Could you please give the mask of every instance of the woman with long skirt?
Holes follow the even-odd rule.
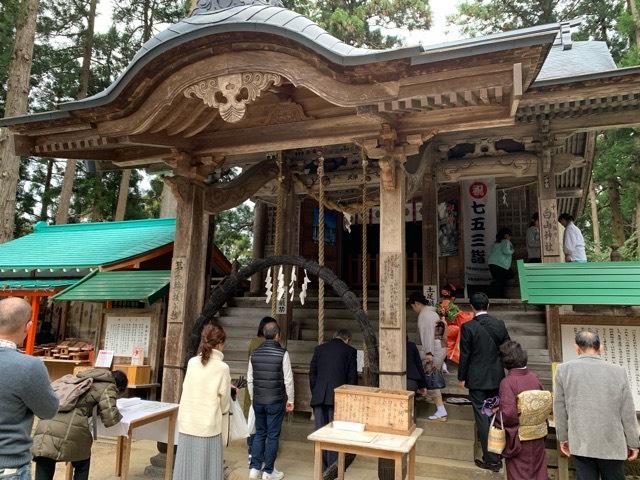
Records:
[[[502,454],[506,462],[507,480],[549,480],[545,452],[545,437],[525,441],[520,439],[520,413],[518,407],[518,395],[523,392],[534,390],[544,390],[537,376],[527,368],[527,354],[518,342],[512,341],[507,341],[500,348],[500,353],[504,367],[508,370],[508,375],[501,382],[499,392],[500,401],[499,410],[501,412],[506,436],[506,446]]]
[[[178,415],[179,438],[173,480],[224,480],[223,450],[222,431],[224,414],[228,413],[230,404],[230,373],[228,365],[223,362],[223,352],[226,335],[221,326],[209,324],[203,328],[198,354],[189,360],[185,377]]]

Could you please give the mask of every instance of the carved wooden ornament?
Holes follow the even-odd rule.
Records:
[[[223,120],[229,123],[236,123],[244,118],[248,104],[254,101],[268,88],[272,85],[280,85],[281,77],[277,74],[261,72],[247,72],[240,74],[230,74],[204,80],[188,86],[184,91],[184,96],[188,98],[200,98],[206,105],[218,109]]]

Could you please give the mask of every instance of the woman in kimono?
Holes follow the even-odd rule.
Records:
[[[545,452],[545,437],[534,440],[521,441],[519,437],[520,417],[518,409],[518,395],[523,392],[533,390],[544,390],[537,376],[527,368],[527,354],[518,342],[512,341],[507,341],[500,348],[500,354],[504,367],[508,372],[507,376],[501,381],[499,392],[500,402],[499,410],[502,415],[506,437],[506,446],[502,455],[506,461],[507,480],[549,480]]]

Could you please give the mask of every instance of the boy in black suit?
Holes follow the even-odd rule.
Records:
[[[476,459],[475,464],[481,468],[498,472],[501,467],[501,462],[498,456],[487,451],[487,440],[490,421],[488,417],[482,413],[483,402],[487,399],[498,395],[500,383],[505,375],[501,360],[499,356],[499,346],[510,339],[504,322],[491,316],[487,312],[489,305],[489,298],[483,293],[476,293],[471,296],[470,302],[473,308],[475,315],[474,319],[462,325],[460,347],[460,360],[458,374],[458,379],[461,387],[469,389],[469,396],[473,406],[476,426],[483,453],[483,461]]]

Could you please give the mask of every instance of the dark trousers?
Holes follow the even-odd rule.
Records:
[[[276,403],[278,404],[266,405],[254,404],[253,406],[256,419],[256,430],[251,449],[251,459],[250,468],[260,470],[269,474],[273,472],[274,466],[278,451],[280,433],[285,413],[285,403]]]
[[[334,413],[334,405],[321,405],[319,406],[314,406],[313,410],[315,421],[315,428],[319,429],[333,421]],[[337,452],[323,451],[323,471],[327,469],[331,465],[337,461]]]
[[[476,427],[478,438],[481,444],[483,455],[483,460],[485,463],[494,464],[500,462],[500,457],[493,453],[487,451],[487,446],[488,434],[490,423],[490,417],[488,417],[482,413],[483,404],[486,399],[497,396],[499,392],[498,389],[492,390],[479,390],[469,389],[469,397],[473,407]]]
[[[35,474],[35,480],[53,480],[57,463],[55,460],[43,457],[36,457],[34,460],[36,465]],[[90,458],[85,460],[74,462],[72,464],[74,472],[73,476],[73,480],[89,480]]]
[[[505,269],[501,267],[496,265],[490,264],[489,267],[492,278],[492,294],[493,298],[506,298],[506,292],[508,281],[514,277],[513,271],[509,269]]]
[[[586,457],[573,456],[576,468],[577,480],[625,480],[624,464],[624,460],[605,460]]]

